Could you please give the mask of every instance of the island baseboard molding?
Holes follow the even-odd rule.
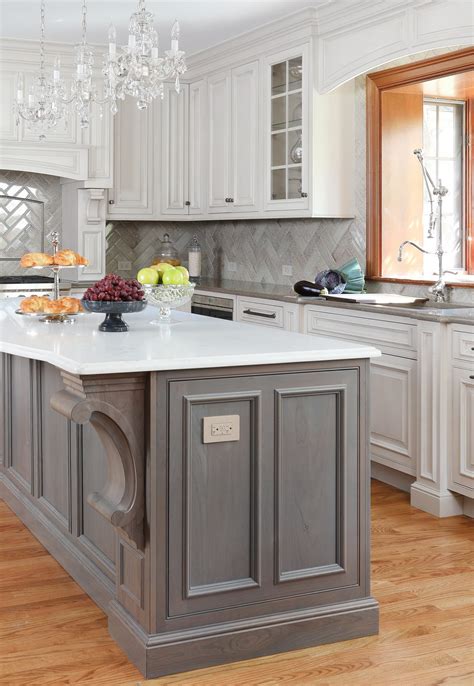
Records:
[[[147,678],[374,634],[378,632],[378,605],[369,592],[368,358],[170,371],[76,375],[43,361],[2,353],[0,368],[0,463],[0,494],[51,553],[108,616],[110,634]],[[224,429],[229,432],[236,417],[239,432],[213,440]]]

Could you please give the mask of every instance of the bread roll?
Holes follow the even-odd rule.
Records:
[[[23,299],[20,304],[20,311],[27,313],[41,313],[45,311],[46,304],[50,302],[48,296],[40,296],[34,295]]]
[[[24,268],[28,268],[36,266],[49,266],[53,264],[53,257],[45,253],[28,253],[23,255],[20,261],[20,265]]]
[[[72,250],[66,249],[58,252],[54,257],[54,264],[60,266],[73,266],[86,265],[88,264],[88,260],[82,256],[78,253],[77,253]]]

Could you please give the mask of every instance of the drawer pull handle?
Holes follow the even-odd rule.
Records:
[[[474,380],[474,375],[470,375],[470,377],[469,378],[473,380]]]
[[[247,309],[242,312],[245,314],[261,317],[273,319],[277,318],[276,317],[276,313],[269,313],[259,312],[248,309]]]

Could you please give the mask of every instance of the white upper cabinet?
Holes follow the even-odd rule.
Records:
[[[201,215],[205,214],[207,183],[206,185],[207,167],[207,158],[204,147],[206,138],[207,120],[207,85],[205,80],[200,80],[189,85],[189,125],[188,134],[189,138],[188,151],[188,193],[187,204],[190,215]]]
[[[109,191],[108,206],[108,216],[112,218],[133,219],[151,217],[155,211],[154,202],[158,196],[154,191],[155,138],[154,133],[154,120],[157,116],[156,103],[143,110],[138,110],[135,99],[127,97],[119,103],[119,109],[114,122],[114,169],[113,173],[114,181],[113,188]]]
[[[265,57],[264,91],[265,95],[264,122],[263,126],[265,151],[264,172],[264,211],[269,216],[354,217],[354,84],[350,82],[325,95],[318,94],[315,85],[314,46],[309,42],[300,46]]]
[[[230,211],[231,183],[231,127],[232,123],[231,102],[231,72],[225,72],[208,78],[208,84],[209,148],[208,146],[209,164],[208,191],[208,209],[210,213]]]
[[[259,106],[258,95],[259,63],[255,61],[212,76],[208,80],[209,152],[208,209],[210,214],[254,212],[258,211],[259,197],[257,186],[258,166]]]
[[[265,163],[265,210],[273,212],[308,210],[309,206],[308,195],[308,160],[310,156],[307,109],[308,93],[308,45],[268,57],[265,61],[265,144],[266,148]]]
[[[162,133],[161,148],[161,213],[177,215],[188,214],[187,196],[188,192],[188,181],[186,171],[188,167],[188,119],[187,115],[188,101],[188,87],[184,86],[178,95],[173,84],[166,84],[164,98],[161,104],[161,129]]]
[[[259,100],[258,93],[259,65],[257,61],[232,69],[231,96],[231,109],[232,113],[231,134],[231,207],[238,212],[253,212],[259,209],[258,167],[259,157],[258,149],[259,137]]]

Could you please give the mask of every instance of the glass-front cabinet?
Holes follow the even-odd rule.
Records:
[[[307,97],[307,47],[297,49],[269,57],[266,62],[266,130],[266,187],[265,210],[303,209],[308,208],[307,167],[308,162],[306,101]]]

